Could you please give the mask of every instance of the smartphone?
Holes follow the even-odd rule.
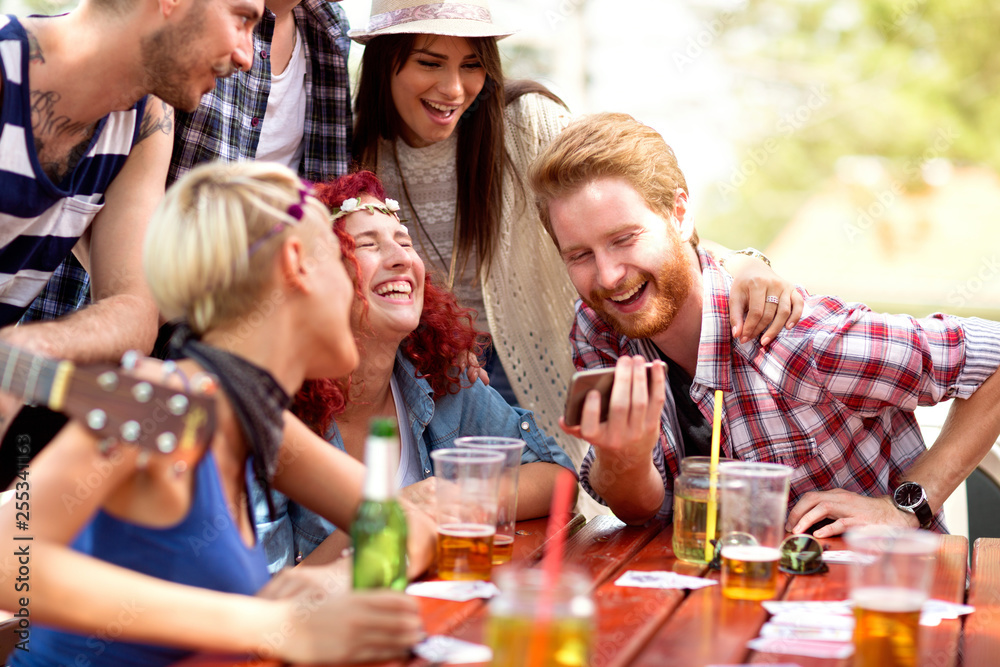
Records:
[[[572,376],[564,413],[564,421],[567,426],[576,426],[580,423],[584,401],[590,390],[597,390],[601,395],[601,422],[607,420],[611,391],[613,386],[615,367],[606,368],[590,369],[575,372]],[[645,365],[648,383],[651,383],[651,373],[652,363],[648,361]]]

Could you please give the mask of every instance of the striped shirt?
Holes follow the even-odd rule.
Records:
[[[304,0],[292,10],[306,53],[306,101],[302,159],[298,170],[301,177],[317,182],[329,180],[347,172],[352,128],[347,65],[350,41],[346,35],[349,25],[340,4],[326,0]],[[171,183],[196,165],[213,160],[234,161],[255,159],[271,87],[270,53],[275,17],[270,10],[265,9],[264,16],[253,32],[254,58],[250,72],[237,72],[225,79],[217,80],[215,89],[204,96],[198,109],[192,113],[177,112],[173,154],[167,184]],[[51,319],[81,307],[90,301],[90,283],[86,271],[71,258],[62,264],[26,314],[23,321]]]
[[[806,492],[839,488],[870,496],[887,495],[926,447],[912,410],[952,398],[967,398],[1000,367],[1000,323],[938,314],[922,319],[875,313],[862,304],[846,303],[834,297],[805,295],[805,309],[797,328],[783,331],[765,348],[756,340],[741,344],[731,336],[728,305],[731,280],[707,253],[700,252],[704,297],[697,367],[689,395],[708,420],[713,417],[715,389],[724,390],[721,454],[739,460],[780,463],[793,467],[790,507]],[[587,306],[578,301],[576,321],[570,334],[576,368],[609,367],[621,356],[639,354],[651,360],[660,358],[651,340],[633,340],[616,333]],[[660,516],[670,516],[673,504],[672,488],[684,452],[672,395],[667,391],[661,422],[659,445],[652,454],[666,491]],[[586,491],[603,503],[588,481],[594,455],[592,447],[581,466],[581,482]],[[934,528],[944,530],[940,512]]]
[[[30,115],[29,57],[27,34],[14,16],[0,16],[0,65],[3,71],[3,103],[0,109],[0,327],[16,322],[103,207],[105,191],[119,172],[138,136],[145,99],[126,111],[113,112],[99,121],[86,154],[60,183],[53,183],[43,171],[35,148]]]

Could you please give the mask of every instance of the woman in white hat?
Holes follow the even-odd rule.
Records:
[[[540,428],[556,436],[577,464],[583,456],[582,444],[562,435],[557,425],[564,401],[562,394],[574,370],[566,340],[577,298],[558,253],[542,228],[525,179],[528,164],[571,119],[560,99],[538,83],[504,79],[497,42],[512,32],[494,23],[487,0],[373,0],[368,27],[349,31],[349,37],[366,46],[358,85],[353,154],[360,166],[376,172],[388,191],[402,193],[401,207],[425,264],[456,292],[461,304],[487,316],[476,325],[489,332],[503,368],[487,366],[492,382],[507,397],[505,375],[520,406],[534,410]],[[768,333],[773,337],[795,306],[794,321],[802,305],[791,285],[752,266],[745,292],[753,295],[765,317],[747,333],[758,335],[773,318],[779,320]],[[766,294],[781,294],[779,305],[763,301]]]

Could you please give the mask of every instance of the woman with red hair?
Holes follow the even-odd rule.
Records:
[[[455,361],[475,357],[484,345],[473,323],[472,311],[459,307],[453,294],[433,284],[407,230],[396,215],[398,204],[387,197],[376,175],[363,170],[315,187],[316,197],[330,208],[345,261],[354,281],[356,301],[351,321],[362,361],[349,379],[309,381],[296,397],[293,411],[334,445],[361,461],[370,420],[374,417],[391,417],[399,424],[401,448],[396,484],[414,496],[423,493],[419,486],[434,475],[429,452],[452,444],[454,438],[466,435],[489,435],[519,438],[525,441],[518,492],[518,520],[546,515],[560,465],[576,472],[569,457],[535,425],[532,412],[512,406],[473,373],[464,372]],[[282,497],[275,497],[279,520],[258,522],[272,571],[305,558],[336,529],[330,522]],[[332,543],[312,556],[311,563],[333,560],[340,552]],[[254,505],[263,508],[263,499],[258,492]]]

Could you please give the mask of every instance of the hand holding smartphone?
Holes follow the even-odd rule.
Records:
[[[597,390],[601,395],[600,422],[607,421],[611,393],[614,381],[615,367],[602,368],[578,371],[572,376],[564,413],[564,421],[567,427],[579,426],[581,419],[583,406],[587,395],[591,390]],[[645,365],[648,386],[652,385],[651,372],[653,363],[648,361]]]

